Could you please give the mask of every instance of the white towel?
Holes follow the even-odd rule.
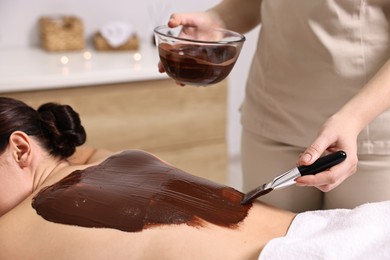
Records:
[[[130,37],[134,35],[136,33],[135,32],[131,25],[126,23],[120,22],[110,22],[106,24],[100,29],[101,36],[102,35],[103,36],[111,47],[116,48],[126,43]]]
[[[345,209],[325,210],[306,212],[297,215],[289,229],[287,235],[284,237],[273,239],[266,245],[259,257],[260,260],[269,259],[324,259],[328,260],[335,259],[373,259],[377,260],[390,259],[390,201],[365,204],[356,208],[351,210]]]

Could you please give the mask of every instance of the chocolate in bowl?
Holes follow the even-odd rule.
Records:
[[[229,75],[235,64],[240,53],[245,37],[238,33],[222,29],[196,28],[191,27],[193,34],[187,34],[182,32],[188,31],[184,27],[174,30],[166,26],[160,26],[155,29],[155,37],[161,62],[168,76],[175,80],[176,82],[187,85],[200,86],[204,86],[218,83],[224,79]],[[212,37],[213,40],[204,39],[204,35]]]

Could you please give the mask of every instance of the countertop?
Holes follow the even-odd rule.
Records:
[[[67,52],[48,52],[38,47],[34,48],[14,48],[0,49],[0,92],[13,92],[55,88],[74,87],[89,85],[119,83],[148,80],[167,78],[166,74],[159,73],[157,66],[159,59],[156,47],[151,44],[144,44],[136,51],[97,51],[92,48],[87,48],[83,51]]]

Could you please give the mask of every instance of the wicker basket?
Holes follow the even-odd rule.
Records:
[[[101,34],[100,32],[96,32],[94,36],[94,43],[96,50],[101,51],[115,51],[134,50],[138,50],[139,46],[139,41],[138,36],[134,35],[127,40],[127,42],[118,47],[112,47],[107,41]]]
[[[39,23],[41,43],[43,48],[49,51],[70,51],[81,50],[85,48],[84,27],[82,22],[79,18],[71,16],[63,16],[59,17],[42,17],[39,19]]]

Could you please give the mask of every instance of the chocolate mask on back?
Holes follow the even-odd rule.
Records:
[[[37,213],[47,220],[58,223],[89,227],[113,228],[124,231],[137,232],[156,225],[183,224],[199,227],[206,222],[225,227],[236,227],[247,215],[251,205],[241,205],[242,193],[232,188],[212,182],[185,172],[169,165],[149,153],[138,150],[130,150],[112,156],[100,164],[83,170],[75,171],[57,183],[41,190],[33,200],[32,206],[36,209]]]

